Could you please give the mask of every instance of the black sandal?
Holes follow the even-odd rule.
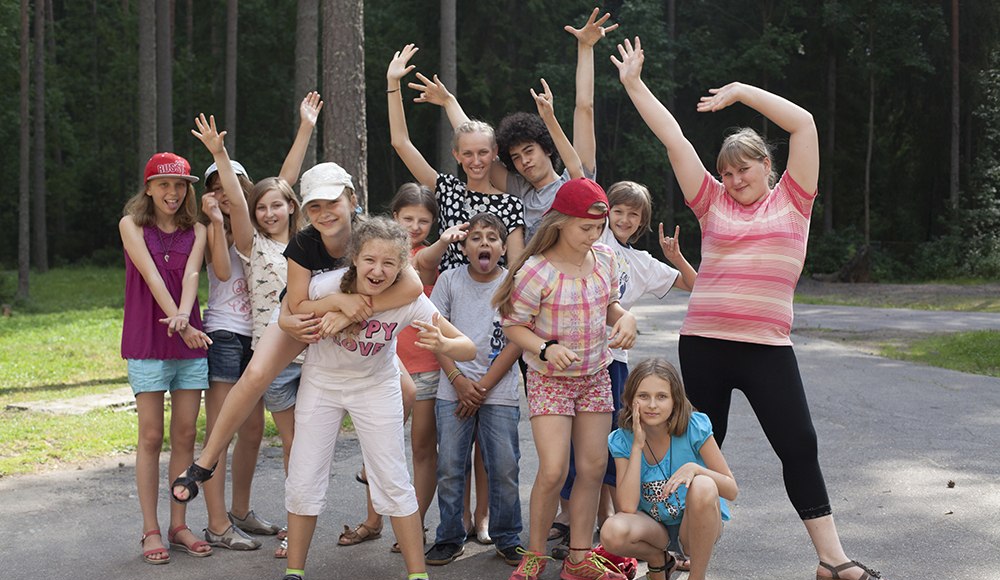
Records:
[[[669,580],[676,568],[677,562],[674,556],[670,552],[665,552],[665,562],[663,566],[656,566],[648,565],[647,574],[654,573],[658,573],[662,572],[665,573],[665,580]]]
[[[174,480],[171,486],[171,496],[173,500],[178,503],[187,503],[198,496],[200,484],[208,480],[213,476],[217,463],[208,469],[202,467],[193,462],[186,470],[184,475],[180,476]],[[177,487],[184,487],[188,492],[188,498],[182,499],[177,496],[175,491]]]
[[[863,573],[859,580],[883,579],[882,575],[878,570],[869,567],[855,560],[851,560],[838,566],[834,566],[820,560],[820,566],[830,571],[832,575],[831,577],[826,577],[816,574],[817,580],[834,580],[842,578],[839,573],[848,569],[856,567],[862,569]]]

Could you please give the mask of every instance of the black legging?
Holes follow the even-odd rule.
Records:
[[[744,393],[773,449],[782,462],[784,483],[789,499],[803,520],[821,517],[832,513],[818,458],[817,440],[794,353],[791,346],[771,346],[692,336],[680,336],[679,348],[681,369],[687,395],[692,404],[711,419],[715,438],[721,448],[726,435],[732,391],[736,387]]]

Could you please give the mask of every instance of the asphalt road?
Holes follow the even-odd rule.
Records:
[[[820,442],[821,459],[839,530],[849,555],[879,569],[890,579],[933,578],[1000,579],[1000,380],[882,359],[827,340],[795,335],[796,348]],[[217,580],[279,579],[285,564],[272,558],[275,541],[268,538],[259,552],[239,553],[217,549],[212,558],[196,559],[175,551],[168,566],[148,566],[140,560],[138,504],[134,489],[134,457],[122,456],[95,467],[0,479],[0,579],[45,577],[54,579],[209,578]],[[711,579],[813,578],[817,557],[783,490],[780,468],[744,398],[736,395],[724,452],[740,486],[740,495],[710,568]],[[356,439],[346,435],[339,441],[332,473],[328,510],[321,517],[310,555],[308,579],[405,578],[401,557],[388,552],[394,538],[387,527],[381,539],[351,547],[336,547],[336,538],[344,524],[356,524],[362,516],[363,488],[352,479],[361,457]],[[799,309],[796,328],[819,327],[846,329],[861,325],[903,325],[912,330],[993,327],[979,315],[921,313],[804,305]],[[636,306],[641,335],[632,360],[657,355],[676,361],[677,333],[687,297],[679,293],[662,301],[645,301]],[[281,521],[283,502],[280,450],[268,447],[262,454],[254,491],[254,507],[262,516]],[[491,548],[469,543],[465,555],[450,566],[429,569],[432,579],[480,578],[506,579],[512,569],[494,556]],[[521,486],[526,523],[527,500],[537,463],[526,419],[521,424]],[[204,505],[200,498],[189,508],[189,523],[197,532],[206,524]],[[166,529],[168,509],[164,486],[160,508],[162,526]],[[432,531],[438,520],[435,503],[427,518]],[[552,565],[542,578],[557,578],[559,569]]]

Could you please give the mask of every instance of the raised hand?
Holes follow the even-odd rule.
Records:
[[[433,79],[429,79],[418,71],[416,74],[417,82],[409,82],[408,87],[420,92],[418,96],[414,98],[414,102],[419,103],[427,103],[443,107],[452,96],[451,94],[437,75],[433,75]]]
[[[683,258],[680,247],[679,238],[680,226],[676,225],[673,237],[665,237],[663,223],[659,223],[659,242],[665,257],[672,263]]]
[[[440,315],[435,312],[430,323],[417,320],[412,322],[413,326],[418,329],[417,338],[415,345],[426,350],[433,352],[440,352],[444,347],[446,339],[442,334],[438,325]]]
[[[714,112],[725,108],[741,100],[744,84],[737,82],[732,82],[720,88],[709,89],[710,95],[701,97],[697,107],[697,111],[702,112]]]
[[[202,212],[209,217],[212,223],[218,225],[223,223],[224,217],[219,205],[219,201],[214,192],[209,191],[203,194],[202,201]]]
[[[311,91],[304,98],[300,105],[300,122],[311,127],[315,127],[320,112],[323,106],[323,102],[320,97],[319,93],[315,91]]]
[[[640,79],[642,67],[644,60],[644,55],[639,37],[635,37],[635,42],[634,46],[627,38],[623,44],[618,44],[618,50],[622,60],[618,60],[613,54],[610,58],[613,64],[618,68],[620,81],[625,84],[629,81],[637,81]]]
[[[467,236],[467,229],[469,226],[469,222],[454,225],[446,229],[438,238],[449,244],[464,240]]]
[[[391,83],[398,82],[411,71],[415,68],[415,65],[409,65],[408,62],[419,49],[412,43],[407,45],[400,51],[396,51],[391,61],[387,70],[387,80]]]
[[[594,8],[588,20],[583,27],[577,29],[569,25],[564,26],[564,30],[576,37],[579,43],[589,46],[593,46],[610,32],[618,28],[619,24],[616,23],[606,27],[602,25],[610,18],[611,14],[607,13],[598,19],[600,12],[600,8]]]
[[[224,138],[227,131],[218,132],[216,126],[214,115],[212,115],[206,120],[205,116],[202,112],[195,120],[197,130],[192,129],[191,133],[199,139],[206,147],[208,151],[214,155],[224,150]]]
[[[534,88],[529,89],[538,109],[538,114],[544,119],[551,119],[555,117],[553,105],[554,98],[551,90],[544,78],[542,78],[541,83],[544,91],[540,94],[535,92]]]
[[[632,416],[633,448],[637,448],[641,451],[645,444],[645,434],[641,420],[641,404],[639,400],[635,399],[632,404]]]

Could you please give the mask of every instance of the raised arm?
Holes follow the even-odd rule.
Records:
[[[401,51],[397,51],[390,62],[387,72],[387,78],[388,86],[387,91],[391,144],[398,155],[419,183],[433,190],[436,186],[437,172],[426,160],[422,154],[418,151],[409,138],[401,92],[401,79],[413,69],[415,65],[408,65],[409,60],[417,52],[418,48],[412,44],[408,44]]]
[[[205,260],[207,264],[211,264],[215,275],[220,281],[228,281],[232,274],[231,262],[228,258],[228,244],[224,224],[224,218],[214,192],[208,191],[202,195],[202,213],[209,217],[210,222],[207,228],[207,242],[205,250]],[[226,257],[213,262],[212,255]]]
[[[675,268],[681,273],[675,280],[673,286],[689,292],[692,290],[698,274],[683,255],[680,248],[679,237],[680,226],[676,225],[673,238],[664,236],[664,230],[662,222],[659,225],[659,242],[664,255],[674,268]]]
[[[612,56],[611,61],[619,70],[619,77],[631,100],[645,122],[665,147],[672,167],[685,199],[691,201],[697,196],[706,170],[692,144],[687,140],[675,118],[653,94],[641,79],[641,71],[644,58],[639,38],[636,36],[634,48],[630,41],[626,39],[624,43],[617,45],[621,60]]]
[[[736,102],[741,102],[755,110],[790,134],[788,159],[786,169],[793,179],[807,192],[811,193],[817,191],[819,168],[819,155],[818,134],[813,117],[808,111],[784,98],[754,86],[735,82],[718,89],[710,89],[710,95],[702,97],[697,108],[699,112],[712,112],[720,110]]]
[[[602,26],[610,17],[610,13],[598,18],[601,9],[595,8],[584,26],[579,29],[567,25],[563,28],[575,37],[578,43],[578,53],[576,72],[576,103],[574,111],[573,145],[582,162],[584,169],[592,175],[596,169],[596,140],[594,118],[594,68],[593,47],[600,40],[605,37],[606,33],[614,30],[618,27],[617,23],[606,27]]]
[[[292,187],[297,182],[309,143],[320,112],[323,106],[323,102],[318,92],[310,91],[302,101],[299,108],[300,116],[300,124],[296,136],[278,175]]]
[[[440,235],[438,240],[415,255],[412,262],[414,268],[420,277],[423,284],[428,285],[433,285],[436,278],[441,260],[451,243],[458,242],[466,238],[469,224],[465,222],[449,227]]]
[[[554,97],[548,84],[544,78],[540,80],[544,91],[539,95],[532,87],[530,91],[536,105],[538,112],[550,134],[561,158],[568,171],[571,178],[577,178],[584,177],[584,166],[580,156],[564,132],[555,115],[553,105]],[[591,133],[593,128],[591,123]]]
[[[248,205],[241,186],[232,165],[224,144],[225,130],[221,133],[217,131],[214,115],[206,119],[203,113],[195,119],[196,128],[191,131],[205,146],[208,151],[212,154],[217,167],[220,180],[227,199],[230,205],[230,223],[234,243],[239,251],[245,255],[249,255],[255,230],[250,220]]]

